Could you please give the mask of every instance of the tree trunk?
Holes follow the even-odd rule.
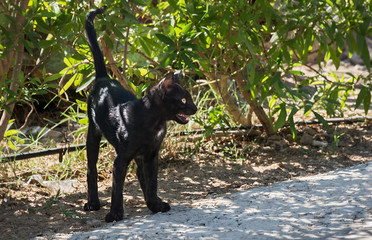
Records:
[[[231,95],[228,90],[227,82],[228,76],[222,76],[219,80],[210,84],[213,90],[221,96],[223,103],[227,105],[226,106],[229,112],[232,116],[234,121],[239,124],[245,126],[249,125],[248,124],[248,120],[245,116],[240,110],[235,101],[231,96]],[[211,73],[207,73],[209,79],[214,79],[212,80],[218,79],[216,75]]]
[[[253,111],[254,112],[261,123],[267,135],[270,136],[275,134],[275,132],[265,111],[262,107],[263,106],[259,106],[256,100],[252,98],[251,92],[248,90],[243,91],[243,90],[245,86],[245,82],[243,74],[239,71],[234,77],[238,87],[240,90],[243,96],[250,106]]]
[[[18,86],[18,77],[22,69],[22,66],[24,54],[24,46],[21,40],[24,38],[23,31],[23,25],[25,21],[24,15],[17,10],[13,16],[17,24],[15,27],[16,32],[21,33],[15,38],[14,50],[11,50],[7,58],[2,61],[2,67],[4,72],[1,73],[1,80],[4,81],[4,73],[10,73],[10,69],[12,72],[11,77],[14,81],[10,84],[9,89],[14,92],[17,92]],[[9,112],[3,109],[2,115],[0,119],[0,142],[3,140],[4,134],[11,117],[12,112],[16,103],[13,102],[8,105]],[[29,1],[27,0],[19,0],[21,1],[16,1],[15,5],[16,5],[24,12],[26,11]],[[12,69],[11,62],[15,61]],[[11,23],[8,28],[14,27]],[[15,54],[15,60],[12,59]]]

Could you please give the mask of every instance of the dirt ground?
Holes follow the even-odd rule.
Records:
[[[313,175],[366,162],[372,160],[372,120],[360,123],[331,125],[332,131],[327,132],[319,125],[311,125],[299,127],[299,137],[297,143],[293,141],[289,129],[283,128],[279,134],[280,138],[268,139],[258,136],[251,136],[252,132],[236,132],[227,136],[208,140],[198,147],[200,152],[195,152],[196,146],[190,143],[183,146],[179,152],[166,150],[162,150],[159,173],[159,195],[171,204],[187,203],[225,193],[267,185],[301,176]],[[89,230],[105,224],[103,219],[110,207],[111,180],[108,160],[99,167],[104,168],[99,177],[99,190],[102,206],[101,210],[94,212],[83,212],[83,206],[86,200],[85,172],[77,174],[78,184],[72,193],[62,193],[58,195],[36,183],[14,183],[0,182],[0,226],[2,230],[1,239],[28,239],[37,237],[41,239],[51,239],[55,233],[69,233]],[[125,210],[126,218],[142,215],[152,214],[145,206],[139,185],[134,173],[129,173],[126,180],[125,189]],[[328,146],[318,146],[305,141],[309,136],[313,139]],[[113,156],[105,156],[109,160]],[[181,143],[181,138],[176,141]]]
[[[197,146],[190,140],[184,144],[184,138],[168,138],[161,153],[159,172],[159,196],[171,204],[187,204],[193,201],[205,199],[221,194],[268,185],[302,176],[308,176],[362,163],[372,161],[372,120],[350,124],[344,123],[330,124],[331,131],[327,132],[319,125],[310,125],[298,126],[298,141],[294,142],[289,128],[282,128],[277,136],[268,139],[262,136],[261,129],[230,132],[225,136],[206,140]],[[102,161],[99,165],[99,191],[102,209],[95,212],[84,212],[83,206],[87,199],[86,178],[85,169],[76,171],[74,179],[74,190],[67,193],[58,193],[42,186],[36,181],[27,182],[31,176],[27,173],[21,174],[16,173],[18,179],[0,179],[0,239],[52,239],[54,234],[86,231],[104,225],[104,217],[109,210],[111,190],[111,160],[114,156],[113,150],[107,150],[99,156]],[[152,214],[145,206],[138,182],[132,170],[126,177],[124,196],[125,217],[130,218],[136,216]],[[367,73],[365,67],[346,60],[335,74],[347,72],[355,74]],[[58,154],[43,158],[47,167],[51,162],[58,163]],[[346,117],[363,115],[362,109],[345,113]],[[38,172],[43,174],[46,168]]]

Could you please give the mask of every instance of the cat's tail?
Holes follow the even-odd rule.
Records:
[[[88,44],[92,53],[94,59],[94,63],[96,72],[96,78],[106,77],[108,76],[102,51],[101,51],[97,41],[97,37],[96,32],[94,28],[94,19],[97,14],[101,14],[105,11],[107,7],[105,6],[104,6],[100,8],[92,10],[87,14],[86,19],[85,25],[87,37]]]

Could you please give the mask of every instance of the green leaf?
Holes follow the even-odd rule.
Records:
[[[66,92],[69,88],[74,82],[80,80],[78,79],[82,78],[82,74],[78,73],[77,73],[73,75],[67,82],[63,87],[60,92],[59,95],[61,95]]]
[[[151,56],[151,52],[145,41],[144,41],[142,37],[141,38],[140,36],[139,41],[146,55]]]
[[[297,138],[297,133],[293,117],[294,117],[294,116],[300,109],[298,107],[294,106],[291,111],[291,112],[288,117],[289,124],[290,126],[290,131],[291,129],[293,139],[296,140]]]
[[[8,146],[11,147],[9,148],[15,151],[17,150],[17,148],[9,138],[8,142]]]
[[[193,23],[188,23],[190,24],[185,25],[182,30],[181,33],[184,34],[188,33],[191,28],[192,24]]]
[[[173,53],[168,54],[160,63],[159,67],[163,67],[171,65],[172,63],[175,59],[177,55],[175,52],[171,52]]]
[[[85,89],[86,88],[95,80],[95,76],[94,75],[89,78],[84,78],[81,82],[79,86],[77,87],[76,92],[79,92]]]
[[[327,131],[330,131],[330,128],[326,120],[319,114],[312,110],[313,114],[315,115],[319,122],[321,122]]]
[[[366,40],[366,37],[358,33],[357,34],[357,41],[358,49],[360,53],[362,59],[368,70],[369,70],[371,66],[370,63],[371,59],[370,58],[369,51]]]
[[[280,112],[278,118],[275,123],[274,128],[276,132],[279,128],[280,128],[285,125],[287,115],[286,111],[286,107],[285,103],[281,103],[280,106],[281,111]]]
[[[135,3],[136,5],[145,6],[146,6],[146,1],[142,0],[128,0],[131,2]]]
[[[82,73],[78,73],[75,75],[77,75],[74,81],[74,86],[79,86],[81,83],[83,78],[83,74]]]
[[[330,56],[337,70],[340,64],[340,58],[338,53],[337,50],[333,49],[331,45],[329,48]]]
[[[39,90],[35,91],[35,94],[39,95],[43,95],[49,93],[44,89]]]
[[[181,56],[186,65],[191,69],[194,69],[195,67],[191,59],[187,56],[185,52],[181,52]]]
[[[105,43],[106,43],[110,50],[111,48],[111,50],[114,49],[114,45],[111,39],[108,35],[109,34],[104,34]]]
[[[42,11],[37,14],[38,17],[51,18],[56,16],[57,15],[53,12],[48,11],[44,10],[46,11]]]
[[[158,39],[169,46],[174,46],[174,47],[176,46],[173,40],[166,36],[162,34],[158,33],[155,34]]]
[[[13,135],[17,135],[19,132],[19,130],[12,129],[7,131],[6,131],[4,135],[4,137],[8,137]]]
[[[274,106],[276,102],[277,98],[277,96],[275,95],[273,95],[270,100],[269,103],[269,109],[272,109]]]
[[[89,120],[87,119],[89,118],[84,118],[79,120],[79,124],[84,125],[88,125]]]
[[[44,79],[44,82],[48,82],[53,81],[62,77],[63,74],[58,73],[56,74],[55,74],[48,76]]]
[[[65,63],[67,67],[71,67],[72,65],[69,59],[70,58],[65,57],[64,59],[64,63]]]
[[[366,97],[369,91],[367,87],[365,86],[363,86],[360,91],[359,93],[356,101],[355,108],[356,110],[359,107]]]
[[[301,76],[305,75],[304,72],[296,70],[290,70],[289,72],[295,75],[297,75]]]
[[[353,50],[357,48],[357,45],[353,35],[351,32],[349,32],[346,37],[346,42],[348,47],[349,53],[349,58],[351,57],[353,52],[358,50]]]
[[[173,7],[171,8],[177,9],[177,1],[173,0],[168,0],[168,3]]]
[[[125,38],[122,32],[116,27],[111,24],[108,24],[108,25],[113,32],[115,33],[116,37],[121,38],[119,39],[123,39]]]
[[[304,113],[305,115],[310,111],[314,104],[312,101],[306,100],[304,103]]]
[[[289,117],[289,123],[290,129],[292,133],[292,137],[295,141],[297,138],[297,133],[295,125],[293,118],[294,117]]]
[[[371,101],[371,93],[372,92],[368,91],[364,99],[363,103],[365,114],[366,116],[368,113],[368,111],[370,107]]]
[[[21,39],[22,43],[23,43],[25,48],[26,48],[28,53],[31,55],[33,55],[33,50],[32,52],[33,46],[33,45],[30,41],[23,39]]]
[[[57,84],[49,83],[51,84],[46,84],[44,85],[48,88],[58,89],[61,87]]]

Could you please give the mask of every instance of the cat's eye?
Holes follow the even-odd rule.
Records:
[[[186,98],[182,98],[181,100],[183,104],[186,104]]]

